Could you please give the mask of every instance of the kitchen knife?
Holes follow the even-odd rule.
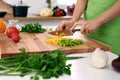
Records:
[[[58,30],[50,32],[49,33],[49,34],[56,35],[60,35],[69,36],[73,34],[74,32],[79,31],[81,30],[79,29],[75,29],[71,30],[67,29],[68,30]]]

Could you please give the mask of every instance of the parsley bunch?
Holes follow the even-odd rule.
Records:
[[[0,70],[3,72],[0,72],[0,75],[18,76],[23,76],[27,75],[31,73],[35,73],[35,75],[33,76],[31,76],[30,80],[39,80],[39,76],[41,76],[45,79],[50,79],[48,78],[54,77],[58,78],[60,76],[64,74],[68,74],[69,76],[71,73],[71,69],[70,71],[71,64],[68,64],[67,66],[66,61],[68,60],[82,58],[84,57],[66,57],[66,55],[62,54],[62,51],[60,50],[56,50],[49,52],[48,52],[44,54],[37,54],[39,53],[35,54],[36,53],[32,54],[28,54],[23,47],[22,49],[21,47],[20,51],[24,54],[12,56],[12,57],[5,58],[1,58],[0,61]],[[15,73],[18,72],[20,73]]]
[[[32,33],[33,32],[38,33],[42,33],[46,31],[44,28],[42,28],[41,24],[37,23],[32,23],[34,24],[30,23],[25,24],[23,27],[22,25],[21,32],[27,32]]]
[[[31,80],[39,80],[39,76],[40,74],[43,78],[47,79],[53,77],[58,77],[63,74],[64,74],[64,73],[69,75],[71,74],[70,67],[71,65],[70,64],[66,65],[67,57],[61,53],[61,50],[57,50],[43,54],[30,54],[26,53],[25,49],[21,49],[22,53],[25,53],[21,55],[12,56],[14,57],[4,58],[0,59],[0,70],[4,72],[1,72],[0,75],[7,75],[20,76],[24,76],[31,73],[35,72],[35,76],[33,76],[32,75]],[[21,72],[18,74],[11,74],[14,72]]]

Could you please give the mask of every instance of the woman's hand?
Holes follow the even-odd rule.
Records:
[[[81,27],[80,31],[81,31],[82,34],[87,34],[92,32],[96,29],[101,25],[97,20],[85,20],[81,21],[74,23],[73,28],[72,26],[71,31],[73,29],[78,25],[82,26]]]
[[[58,25],[57,30],[69,29],[73,26],[74,22],[70,21],[63,21]]]

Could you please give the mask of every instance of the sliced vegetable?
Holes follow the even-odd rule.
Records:
[[[57,44],[61,46],[74,46],[78,45],[83,44],[83,41],[79,39],[65,38],[64,38],[61,36],[57,36],[53,37],[49,37],[48,40],[47,38],[45,42],[48,43]]]
[[[60,40],[58,44],[61,46],[74,46],[78,45],[83,44],[83,41],[79,39],[74,39],[68,38],[64,38]]]
[[[58,44],[59,42],[62,38],[62,36],[56,36],[54,37],[50,37],[44,41],[47,43]]]

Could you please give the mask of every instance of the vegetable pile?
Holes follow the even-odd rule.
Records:
[[[6,36],[12,39],[13,41],[17,43],[18,41],[19,43],[20,38],[19,34],[19,30],[14,26],[9,26],[6,30]]]
[[[0,72],[0,75],[18,76],[24,76],[31,73],[35,73],[35,75],[33,76],[31,76],[30,80],[39,80],[39,76],[41,76],[45,79],[51,78],[52,77],[56,77],[56,78],[62,75],[62,74],[66,74],[70,75],[71,73],[70,68],[71,64],[66,65],[66,61],[72,59],[76,59],[81,58],[83,57],[66,57],[66,55],[63,55],[61,51],[62,50],[56,50],[49,52],[48,52],[44,54],[28,54],[23,47],[22,49],[21,47],[20,51],[24,54],[13,56],[8,58],[4,58],[0,59],[0,70],[3,72]],[[13,73],[16,72],[18,73]]]
[[[47,43],[58,44],[59,42],[63,37],[61,36],[56,36],[54,37],[50,37],[44,41]]]
[[[74,46],[78,45],[83,44],[83,41],[79,39],[74,39],[68,38],[64,38],[60,40],[58,44],[61,46]]]
[[[42,25],[38,23],[32,23],[34,24],[30,23],[25,24],[23,27],[22,25],[21,32],[27,32],[32,33],[33,32],[38,33],[42,33],[46,31],[43,27],[42,29]]]
[[[49,37],[48,40],[47,38],[45,42],[48,43],[57,44],[61,46],[74,46],[78,45],[83,44],[83,41],[79,39],[65,38],[64,38],[61,36],[57,36],[53,37]]]

